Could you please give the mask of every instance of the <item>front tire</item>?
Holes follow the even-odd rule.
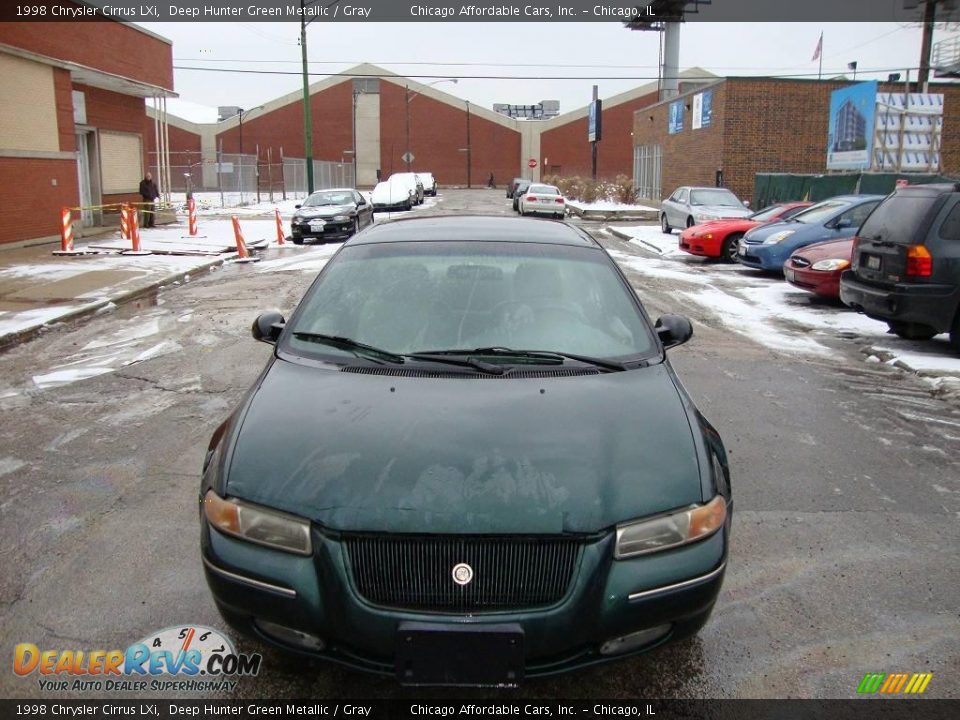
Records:
[[[735,263],[736,259],[739,240],[743,237],[743,233],[731,233],[724,241],[721,248],[720,261],[727,263]]]
[[[688,216],[686,223],[686,227],[689,228],[695,225],[695,222],[692,216]]]
[[[661,229],[664,234],[672,234],[672,229],[668,222],[667,217],[664,212],[661,216]]]
[[[294,237],[293,236],[292,241],[295,245],[302,245],[304,241],[302,237]]]
[[[355,235],[359,232],[360,228],[360,223],[359,218],[354,218],[352,231],[351,235]]]
[[[953,350],[956,354],[960,355],[960,311],[959,309],[954,319],[950,330],[949,339],[950,344]]]

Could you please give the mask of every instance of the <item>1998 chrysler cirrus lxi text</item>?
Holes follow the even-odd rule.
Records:
[[[689,340],[693,329],[685,318],[668,314],[653,324],[616,264],[592,238],[570,225],[514,218],[438,217],[384,223],[357,234],[329,261],[287,322],[275,311],[258,317],[253,334],[276,348],[257,382],[210,441],[200,494],[203,562],[215,602],[231,627],[277,646],[420,685],[516,685],[523,677],[546,675],[644,651],[696,632],[706,622],[720,590],[727,558],[732,507],[726,454],[721,439],[693,404],[667,359],[665,349]]]

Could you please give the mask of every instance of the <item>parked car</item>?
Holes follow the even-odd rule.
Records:
[[[731,218],[741,218],[749,216],[753,212],[728,189],[713,187],[693,187],[685,186],[679,188],[668,198],[662,202],[660,215],[662,232],[669,234],[673,228],[686,228],[712,220]]]
[[[309,239],[326,240],[340,240],[348,238],[363,228],[373,224],[374,214],[373,205],[356,189],[341,188],[316,191],[307,197],[302,203],[295,206],[296,210],[291,220],[291,237],[293,242],[298,245]]]
[[[509,199],[514,198],[517,187],[525,179],[518,177],[516,177],[507,185],[506,190],[506,197]]]
[[[564,216],[566,209],[565,199],[556,186],[541,184],[532,184],[520,197],[518,203],[520,215],[535,214],[548,214],[561,220]]]
[[[782,271],[784,264],[792,252],[802,247],[824,241],[852,237],[869,214],[884,197],[879,195],[846,195],[830,198],[820,202],[784,221],[767,224],[748,231],[739,242],[737,261],[745,266],[766,271]]]
[[[886,198],[866,221],[854,241],[851,268],[841,276],[840,295],[843,302],[873,318],[886,322],[894,333],[905,338],[928,339],[939,333],[948,332],[953,349],[960,353],[960,184],[933,184],[902,187]]]
[[[414,204],[419,205],[424,202],[425,192],[424,184],[421,179],[416,173],[410,172],[404,172],[402,173],[396,173],[392,174],[390,180],[395,179],[409,183],[414,187],[415,193],[415,197]]]
[[[853,238],[822,242],[804,247],[792,253],[783,267],[785,279],[793,285],[827,299],[839,299],[839,285],[841,273],[850,267],[853,244]]]
[[[416,201],[416,188],[409,178],[398,177],[394,175],[387,180],[379,183],[375,187],[371,196],[373,206],[375,210],[383,210],[400,209],[411,210]]]
[[[416,172],[422,183],[424,190],[424,194],[435,197],[437,194],[437,182],[432,173],[428,172]]]
[[[514,211],[519,213],[519,201],[522,194],[531,186],[531,182],[527,180],[521,180],[517,185],[514,192],[512,205]]]
[[[262,314],[253,324],[253,336],[274,346],[267,367],[208,444],[200,490],[201,552],[207,581],[221,615],[233,628],[290,652],[396,676],[404,684],[516,685],[526,676],[543,676],[632,655],[696,633],[708,619],[722,584],[728,552],[732,502],[725,446],[679,382],[665,352],[693,335],[688,319],[668,314],[653,324],[617,264],[589,234],[565,223],[535,223],[517,218],[448,216],[401,220],[377,225],[347,242],[317,277],[288,321],[276,311]]]
[[[814,203],[808,202],[790,202],[771,205],[742,219],[734,219],[714,220],[690,227],[680,233],[679,249],[694,255],[716,258],[726,262],[735,262],[739,239],[750,229],[769,222],[788,219]]]

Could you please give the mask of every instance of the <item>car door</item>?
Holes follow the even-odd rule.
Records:
[[[879,203],[879,199],[861,203],[844,211],[826,226],[831,230],[833,238],[840,238],[853,237],[868,216]]]
[[[662,202],[662,209],[669,225],[675,226],[675,220],[676,212],[674,207],[680,196],[682,188],[677,188],[667,199]]]
[[[676,199],[671,208],[673,215],[670,219],[670,226],[675,227],[682,228],[686,227],[686,220],[689,214],[689,199],[690,193],[689,188],[680,188]]]
[[[357,207],[358,221],[359,228],[373,223],[373,211],[372,204],[366,201],[362,194],[357,191],[353,191],[354,201]]]

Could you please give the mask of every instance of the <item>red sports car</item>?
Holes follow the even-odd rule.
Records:
[[[793,285],[822,297],[839,300],[839,285],[841,273],[851,265],[854,238],[849,238],[818,243],[801,248],[794,252],[783,266],[786,280]]]
[[[745,218],[716,220],[687,228],[681,233],[679,244],[680,249],[691,254],[713,258],[718,258],[725,262],[735,262],[738,241],[746,232],[756,226],[775,221],[785,220],[813,204],[809,202],[792,202],[771,205]]]

